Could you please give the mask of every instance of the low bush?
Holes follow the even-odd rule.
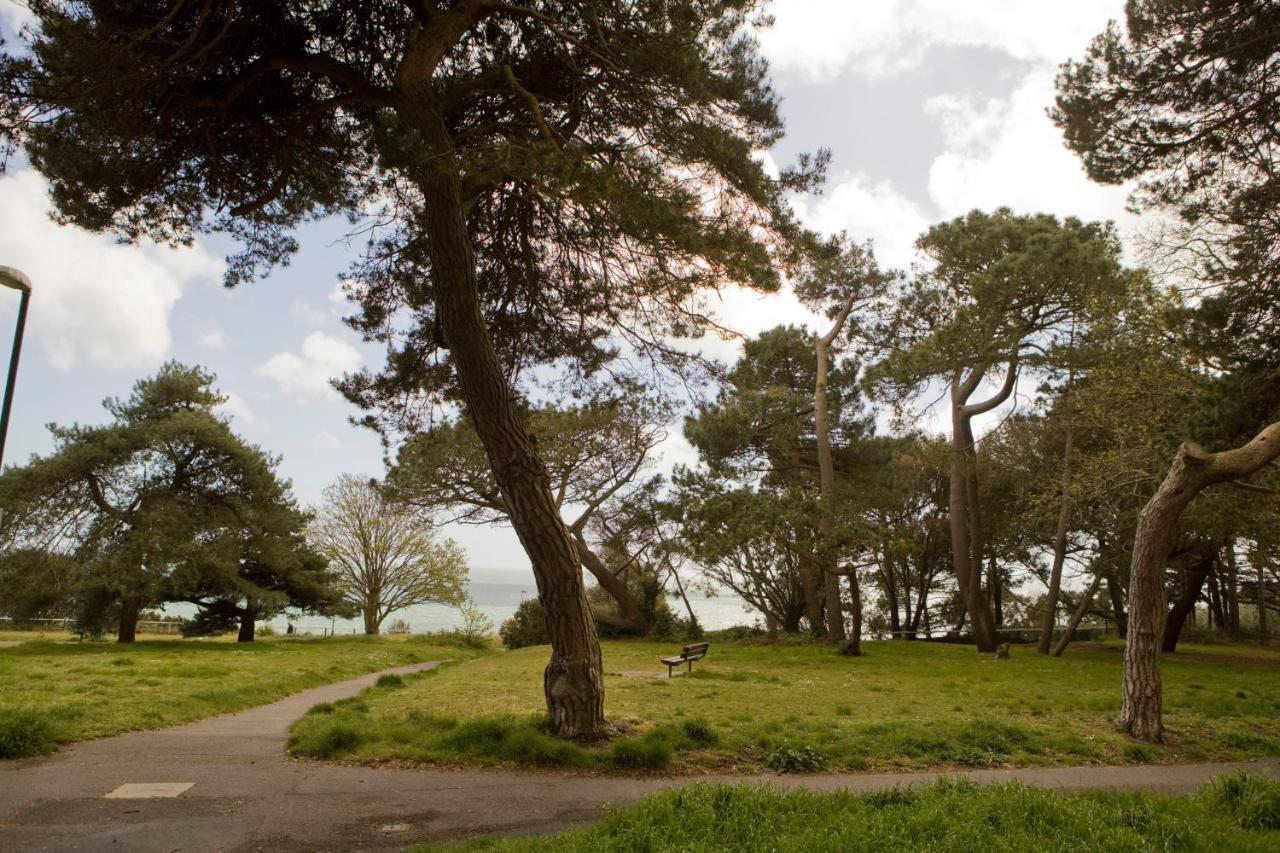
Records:
[[[1238,771],[1229,775],[1219,777],[1202,792],[1202,796],[1212,807],[1233,817],[1240,826],[1247,830],[1280,830],[1280,783],[1257,774],[1246,771]]]
[[[613,744],[608,754],[609,763],[618,768],[625,769],[634,769],[657,770],[665,768],[671,763],[673,752],[671,745],[660,735],[649,734],[643,737],[620,740]]]
[[[499,635],[507,649],[515,649],[531,646],[548,644],[550,640],[540,601],[536,598],[530,598],[521,603],[511,618],[503,622],[499,630]]]
[[[49,723],[36,711],[29,708],[0,708],[0,759],[22,758],[42,754],[53,750],[56,745]]]
[[[405,683],[404,679],[399,674],[384,674],[377,679],[375,683],[375,687],[391,689],[400,688],[404,687]]]
[[[806,745],[798,746],[779,746],[770,751],[764,759],[765,765],[779,773],[816,772],[825,768],[827,764],[826,758],[813,747]]]

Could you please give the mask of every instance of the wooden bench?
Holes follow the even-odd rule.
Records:
[[[703,642],[684,646],[678,656],[664,658],[660,661],[668,666],[668,676],[672,677],[673,667],[687,662],[689,672],[692,672],[692,662],[705,658],[709,648],[709,643]]]

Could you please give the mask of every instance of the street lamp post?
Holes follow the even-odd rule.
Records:
[[[0,416],[0,468],[2,468],[4,451],[19,361],[32,285],[30,279],[17,269],[6,266],[0,266],[0,285],[19,291],[21,295],[11,356]]]

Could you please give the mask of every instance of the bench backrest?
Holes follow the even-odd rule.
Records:
[[[700,658],[706,655],[709,648],[709,643],[703,642],[684,646],[680,655],[685,658]]]

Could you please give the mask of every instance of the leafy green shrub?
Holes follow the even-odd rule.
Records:
[[[670,764],[672,757],[672,747],[660,736],[649,735],[644,737],[616,741],[612,746],[607,760],[615,767],[626,769],[663,769]]]
[[[529,646],[549,644],[550,640],[540,601],[535,597],[522,602],[511,618],[505,621],[499,629],[499,635],[507,649],[516,649]]]
[[[315,705],[308,709],[306,713],[308,715],[313,715],[332,714],[335,710],[335,706],[331,703],[327,702],[323,702]]]
[[[46,720],[33,709],[25,708],[0,709],[0,759],[19,758],[43,754],[55,748],[54,738]]]
[[[779,773],[812,772],[820,771],[826,767],[827,762],[825,757],[813,747],[806,745],[798,746],[780,746],[773,749],[766,755],[764,762],[768,767]]]
[[[1142,744],[1127,744],[1123,749],[1122,754],[1125,760],[1134,763],[1148,763],[1157,757],[1158,751],[1154,747]]]
[[[277,636],[278,631],[269,624],[264,624],[255,626],[254,633],[256,637],[260,638]]]
[[[681,727],[684,735],[693,743],[703,746],[710,746],[719,742],[719,736],[705,719],[696,718],[684,721]]]
[[[377,679],[375,683],[376,687],[389,689],[402,688],[405,684],[404,680],[399,674],[384,674]]]
[[[1249,830],[1280,830],[1280,783],[1260,775],[1245,770],[1216,778],[1205,790],[1203,795],[1211,806],[1233,817],[1242,828]]]

